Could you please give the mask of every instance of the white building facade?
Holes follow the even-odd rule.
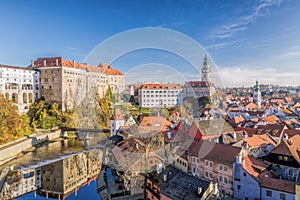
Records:
[[[143,84],[138,91],[138,101],[140,106],[143,107],[149,107],[147,108],[156,107],[168,107],[177,106],[182,104],[182,88],[177,84],[168,84],[154,83],[151,83],[147,84]]]
[[[29,68],[13,66],[4,65],[0,65],[0,92],[8,99],[12,100],[18,108],[19,113],[24,113],[28,111],[30,106],[34,101],[40,97],[39,82],[39,72]]]

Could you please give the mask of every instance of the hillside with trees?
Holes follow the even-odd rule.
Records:
[[[34,130],[30,127],[29,123],[30,121],[29,117],[25,114],[24,114],[20,116],[18,113],[17,108],[13,103],[12,101],[8,100],[1,94],[0,95],[0,144],[3,144],[31,134]]]

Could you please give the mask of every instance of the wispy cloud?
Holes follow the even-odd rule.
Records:
[[[296,45],[288,49],[283,53],[276,58],[283,59],[299,59],[300,57],[300,45]]]
[[[299,80],[300,72],[290,71],[283,71],[279,69],[267,67],[261,67],[261,69],[254,69],[248,66],[237,66],[235,67],[227,67],[219,68],[218,74],[221,78],[223,81],[224,86],[243,86],[241,85],[249,86],[254,85],[256,79],[258,79],[260,83],[268,84],[289,85],[294,85],[298,83],[299,83],[298,78]]]
[[[70,50],[78,50],[78,48],[66,46],[63,48]]]
[[[157,25],[157,27],[164,28],[173,28],[181,26],[185,23],[181,22],[171,22],[169,23],[165,23]]]
[[[210,49],[213,50],[221,49],[225,47],[231,46],[239,42],[240,41],[233,41],[231,42],[224,42],[212,44],[205,46],[205,49],[208,50]]]
[[[223,25],[220,30],[219,30],[211,37],[213,38],[217,38],[221,39],[230,37],[235,34],[234,33],[246,30],[250,24],[255,22],[257,18],[265,15],[269,13],[270,8],[273,6],[279,6],[282,2],[284,0],[266,0],[262,1],[258,4],[252,9],[251,14],[241,16],[231,24]]]
[[[228,45],[230,43],[226,42],[221,42],[223,43],[218,43],[206,46],[205,48],[206,50],[213,49],[220,49]]]

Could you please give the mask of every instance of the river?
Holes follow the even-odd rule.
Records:
[[[7,177],[6,191],[11,192],[15,199],[48,199],[54,199],[52,197],[69,200],[74,199],[100,199],[99,195],[97,191],[95,178],[97,177],[100,171],[102,163],[102,150],[101,141],[103,142],[105,138],[104,133],[95,134],[90,134],[90,135],[88,140],[82,140],[78,138],[60,139],[46,143],[27,152],[21,157],[13,160],[0,167],[3,169],[6,166],[13,166],[17,171],[21,171],[20,175],[10,176],[10,180],[18,180],[12,183],[9,182]],[[67,176],[70,180],[65,180]],[[27,185],[31,180],[31,184]]]

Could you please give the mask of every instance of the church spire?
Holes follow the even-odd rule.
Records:
[[[207,54],[205,54],[203,62],[202,71],[202,75],[201,80],[206,82],[210,82],[210,68],[208,59]]]

